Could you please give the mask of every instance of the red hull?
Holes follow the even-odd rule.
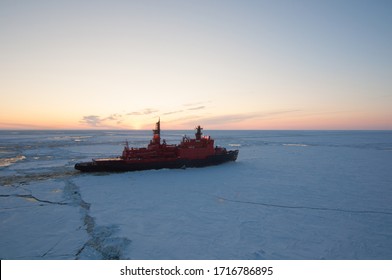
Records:
[[[193,167],[203,167],[222,164],[226,162],[235,161],[238,155],[238,150],[233,151],[228,151],[228,153],[224,155],[209,156],[208,158],[204,159],[196,159],[192,160],[180,159],[167,160],[145,161],[141,161],[137,162],[133,161],[127,161],[119,159],[108,160],[102,161],[96,161],[80,163],[76,164],[75,168],[83,172],[115,172],[136,171],[156,169],[175,169]]]

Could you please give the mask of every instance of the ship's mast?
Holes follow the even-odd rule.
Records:
[[[160,144],[160,117],[158,121],[159,122],[157,122],[154,130],[153,131],[153,141],[151,141],[155,144]]]
[[[195,134],[196,140],[201,140],[202,133],[201,130],[204,129],[200,127],[200,125],[196,127],[196,132]]]

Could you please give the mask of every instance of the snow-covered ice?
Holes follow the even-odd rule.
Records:
[[[74,163],[94,158],[121,154],[123,142],[128,139],[130,146],[143,146],[150,140],[150,131],[0,131],[0,259],[392,259],[392,131],[206,131],[217,143],[230,149],[240,149],[238,161],[218,166],[180,170],[156,170],[122,173],[82,174],[73,169]],[[179,142],[183,134],[191,135],[193,131],[164,131],[162,137],[172,144]]]

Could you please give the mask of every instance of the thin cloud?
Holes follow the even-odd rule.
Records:
[[[211,103],[210,99],[209,101],[203,101],[197,102],[187,103],[183,104],[183,106],[188,107],[192,107],[204,105],[208,103]]]
[[[199,119],[197,119],[197,121],[202,123],[206,123],[210,125],[221,125],[236,122],[238,122],[254,118],[256,118],[260,115],[256,114],[232,114],[230,115],[224,115],[212,117],[208,117]],[[191,120],[184,123],[182,124],[190,124],[194,123],[195,120]]]
[[[89,126],[96,127],[102,126],[101,125],[103,120],[98,116],[94,115],[90,115],[88,116],[84,116],[82,120],[79,122],[87,125]]]
[[[199,115],[186,115],[179,118],[174,119],[165,121],[168,123],[177,125],[180,124],[180,125],[185,124],[189,125],[190,123],[193,126],[195,124],[195,120],[200,120],[202,117]]]
[[[199,107],[186,108],[179,110],[171,111],[161,114],[164,115],[170,115],[182,113],[186,111],[192,111],[201,110],[207,107],[205,106],[197,106]],[[186,106],[185,104],[184,106]]]
[[[264,112],[258,112],[238,114],[231,114],[216,116],[200,118],[193,118],[181,123],[183,125],[192,125],[196,122],[215,126],[218,125],[220,126],[228,124],[236,123],[252,119],[269,119],[275,116],[287,114],[302,111],[300,110],[278,110],[280,111]]]
[[[150,115],[150,114],[158,112],[160,110],[149,108],[147,108],[141,111],[136,111],[126,114],[129,115]]]
[[[297,109],[293,109],[291,110],[281,110],[266,112],[262,113],[261,112],[259,117],[263,119],[270,118],[276,116],[288,114],[300,112],[304,111],[302,110]]]
[[[122,115],[118,114],[113,114],[108,117],[101,120],[103,121],[107,120],[112,121],[117,121],[121,120]]]
[[[185,111],[183,110],[176,110],[178,111],[173,111],[164,113],[161,115],[170,115],[180,113]]]
[[[186,110],[200,110],[205,108],[207,106],[199,106],[197,107],[189,108]]]
[[[182,105],[186,107],[187,107],[200,105],[205,103],[207,102],[194,102],[192,103],[188,103]]]
[[[80,123],[87,125],[91,127],[98,127],[102,128],[105,127],[116,128],[112,125],[107,124],[109,121],[109,123],[113,123],[113,121],[116,125],[120,125],[122,122],[122,115],[118,114],[113,114],[106,117],[102,117],[95,115],[83,116],[82,121],[81,119]]]

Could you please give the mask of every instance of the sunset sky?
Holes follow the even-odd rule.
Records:
[[[119,0],[101,1],[0,1],[0,129],[151,129],[160,116],[163,129],[192,129],[199,124],[208,129],[392,129],[392,1],[371,0],[247,1],[220,1],[216,0],[182,1]]]

